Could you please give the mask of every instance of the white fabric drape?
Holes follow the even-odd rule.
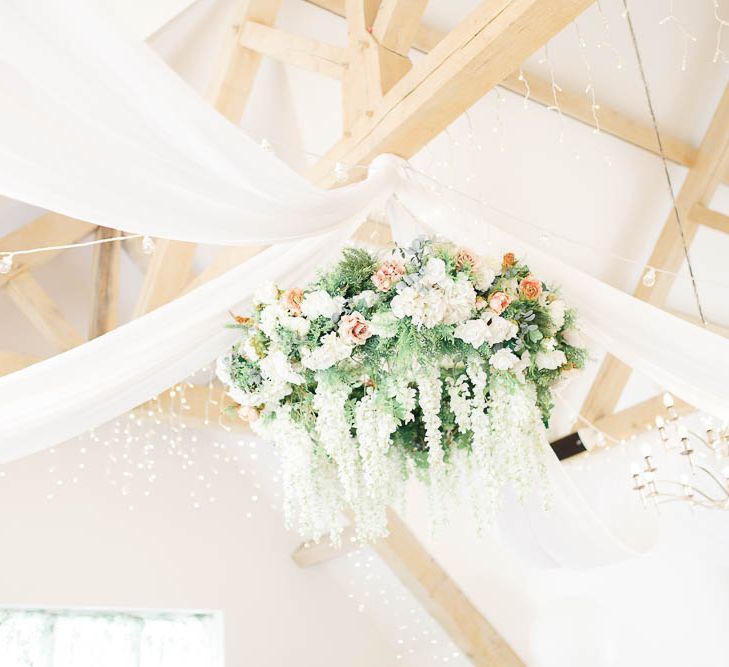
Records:
[[[317,267],[330,261],[354,229],[345,226],[338,231],[314,238],[273,246],[245,263],[183,297],[85,344],[0,380],[0,463],[19,458],[79,435],[135,407],[209,363],[231,344],[235,337],[224,325],[230,321],[228,310],[248,298],[262,282],[273,281],[282,284],[299,284],[310,278]]]
[[[0,10],[0,194],[74,217],[116,229],[172,239],[215,244],[250,242],[259,243],[304,237],[329,231],[345,221],[361,217],[375,199],[383,200],[396,186],[392,172],[374,169],[366,181],[329,192],[314,187],[217,113],[143,43],[129,41],[85,0],[2,0]]]
[[[668,391],[720,418],[729,418],[729,397],[726,380],[729,375],[729,339],[697,326],[627,294],[568,264],[491,223],[484,208],[458,193],[447,191],[434,193],[428,182],[411,169],[398,185],[397,198],[405,208],[405,213],[396,206],[389,208],[394,215],[411,216],[434,232],[473,249],[484,255],[510,251],[525,259],[538,276],[550,284],[559,286],[566,302],[578,310],[582,329],[592,339],[625,363],[652,379]]]

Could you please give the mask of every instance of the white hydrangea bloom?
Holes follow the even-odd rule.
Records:
[[[576,328],[572,327],[562,332],[562,337],[567,344],[573,347],[581,348],[585,346],[585,341],[581,331]]]
[[[334,318],[341,314],[344,303],[344,297],[333,297],[324,290],[319,290],[305,294],[301,304],[301,310],[303,315],[308,318],[313,319],[320,317]]]
[[[497,274],[491,267],[484,265],[480,265],[476,271],[475,282],[477,289],[481,291],[487,291],[493,283]]]
[[[507,348],[502,348],[492,355],[489,361],[490,365],[497,370],[505,371],[514,368],[515,365],[519,363],[520,359]]]
[[[355,308],[358,304],[363,303],[370,309],[378,300],[378,295],[375,291],[371,290],[366,290],[351,298],[350,302]]]
[[[565,320],[566,306],[565,302],[559,299],[556,299],[549,303],[547,307],[550,316],[554,325],[558,332],[564,324]]]
[[[261,284],[255,291],[253,295],[252,300],[255,305],[266,304],[272,304],[276,302],[278,298],[278,288],[271,282],[267,282]]]
[[[513,321],[502,317],[498,315],[489,316],[488,331],[488,340],[493,345],[512,339],[518,334],[519,328],[517,324]]]
[[[542,369],[555,370],[567,362],[564,352],[555,349],[556,345],[556,341],[552,338],[548,338],[543,341],[542,349],[535,355],[535,361],[538,369]]]
[[[234,401],[242,406],[254,406],[265,405],[268,407],[275,405],[291,393],[291,384],[280,380],[265,379],[255,392],[246,392],[235,386],[231,386],[227,393]]]
[[[482,319],[476,319],[464,322],[458,325],[453,333],[455,337],[462,340],[468,344],[471,344],[474,348],[478,348],[489,339],[489,332],[487,323]]]
[[[427,261],[420,278],[420,282],[424,285],[433,286],[438,285],[442,285],[447,278],[446,267],[445,262],[441,259],[436,257],[432,257]]]
[[[447,302],[446,312],[443,321],[447,324],[454,324],[466,320],[471,314],[475,307],[476,293],[471,283],[467,278],[463,276],[454,281],[449,281],[445,291]]]
[[[305,317],[297,317],[288,315],[284,315],[279,318],[279,323],[285,328],[295,332],[300,335],[303,336],[307,334],[310,328],[310,321]]]
[[[295,371],[285,354],[280,350],[274,350],[268,352],[267,356],[260,360],[259,367],[263,376],[273,381],[279,381],[288,382],[292,384],[300,384],[304,382],[304,377]]]
[[[304,354],[302,361],[302,365],[307,368],[313,370],[322,370],[330,367],[339,361],[348,357],[352,354],[353,347],[345,343],[334,331],[320,338],[320,346],[309,352],[302,350]]]
[[[554,350],[550,351],[538,351],[535,358],[537,368],[542,369],[555,370],[567,362],[565,354],[560,350]]]
[[[260,328],[269,338],[273,336],[276,328],[282,318],[287,317],[288,315],[284,307],[278,303],[274,303],[264,307],[260,315]]]
[[[447,307],[447,299],[445,293],[438,289],[416,289],[412,287],[407,287],[394,297],[391,303],[391,309],[394,315],[400,319],[406,316],[410,316],[416,325],[431,328],[443,322]]]

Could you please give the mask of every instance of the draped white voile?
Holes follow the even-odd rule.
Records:
[[[729,396],[726,380],[729,375],[729,339],[697,326],[621,291],[570,265],[497,226],[481,205],[456,192],[442,190],[435,193],[429,181],[410,169],[398,185],[397,198],[416,222],[454,241],[471,247],[481,254],[493,254],[508,249],[525,259],[541,279],[560,287],[566,301],[579,311],[581,327],[589,337],[619,359],[691,404],[720,418],[729,419]],[[395,214],[398,207],[390,207]]]
[[[332,191],[317,189],[217,113],[142,42],[131,42],[86,0],[2,0],[0,10],[0,194],[104,226],[171,239],[216,244],[248,242],[260,243],[304,237],[327,231],[364,213],[375,199],[386,197],[396,185],[392,172],[373,170],[366,181]]]

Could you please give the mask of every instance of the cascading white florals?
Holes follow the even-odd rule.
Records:
[[[346,249],[338,264],[308,287],[285,290],[267,284],[257,291],[251,317],[235,316],[242,338],[218,363],[218,376],[226,385],[240,415],[256,433],[274,442],[283,462],[286,516],[304,535],[318,537],[328,531],[337,539],[342,511],[351,508],[360,540],[373,540],[386,534],[386,506],[402,500],[407,479],[414,474],[428,485],[432,515],[436,523],[445,520],[448,501],[465,488],[480,526],[492,516],[504,486],[511,485],[523,496],[540,477],[546,444],[545,429],[552,407],[551,387],[572,370],[583,366],[586,354],[574,325],[575,313],[509,252],[501,261],[477,256],[467,249],[421,237],[408,247],[395,247],[383,258],[361,249]]]

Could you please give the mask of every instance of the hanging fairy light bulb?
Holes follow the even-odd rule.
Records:
[[[155,247],[155,243],[154,239],[147,235],[144,235],[142,239],[142,250],[146,255],[150,255],[154,253]]]
[[[656,282],[656,272],[654,268],[649,266],[643,276],[642,280],[642,284],[647,287],[653,287]]]
[[[348,177],[348,171],[345,165],[341,162],[336,162],[334,169],[334,173],[335,179],[338,183],[342,183],[346,181]]]
[[[12,270],[13,262],[13,257],[12,253],[4,254],[0,260],[0,274],[8,274]]]

